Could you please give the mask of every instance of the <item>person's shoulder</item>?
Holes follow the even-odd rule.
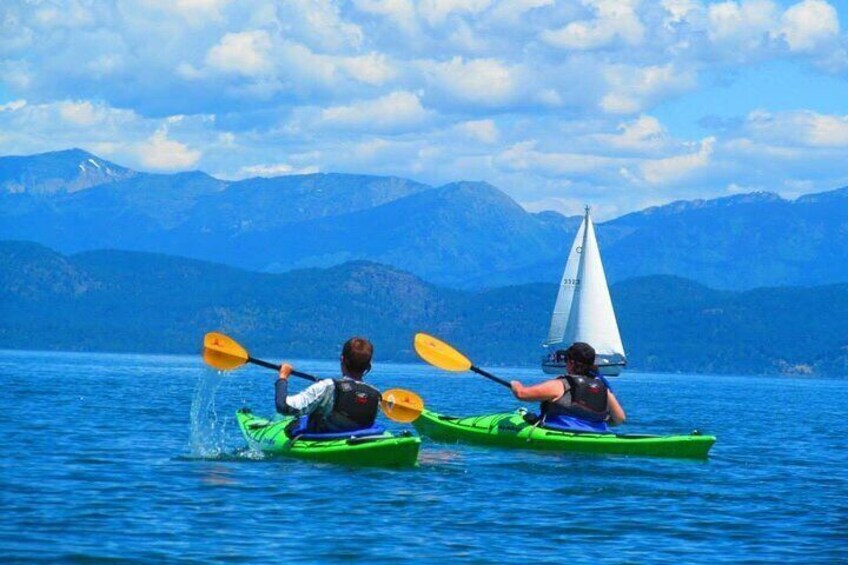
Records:
[[[331,378],[325,378],[312,383],[309,387],[318,390],[323,391],[333,387],[335,380]]]
[[[603,383],[610,392],[612,392],[612,388],[607,378],[601,374],[596,372],[595,377]]]

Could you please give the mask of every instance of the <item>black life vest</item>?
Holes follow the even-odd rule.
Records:
[[[575,417],[592,422],[598,422],[606,420],[609,415],[608,396],[608,388],[602,379],[593,376],[575,375],[564,375],[556,378],[565,380],[568,385],[568,389],[563,396],[554,401],[546,401],[541,404],[542,415],[553,417],[563,415]]]
[[[381,399],[381,394],[377,389],[360,381],[349,379],[338,379],[333,381],[335,389],[333,409],[325,418],[313,412],[309,418],[308,431],[317,433],[349,431],[372,427],[375,422]]]

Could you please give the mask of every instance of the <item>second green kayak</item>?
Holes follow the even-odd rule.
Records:
[[[415,466],[421,442],[420,438],[408,432],[397,434],[386,432],[369,436],[329,439],[315,439],[289,438],[284,431],[293,418],[286,418],[274,421],[255,416],[249,409],[243,408],[236,413],[240,429],[251,446],[267,453],[314,461],[349,465],[402,467]]]
[[[605,434],[581,432],[568,432],[543,428],[527,422],[522,411],[461,418],[442,415],[425,410],[413,424],[420,434],[441,442],[463,442],[495,446],[553,451],[681,458],[706,458],[711,447],[716,441],[715,437],[694,432],[690,434],[669,436]]]

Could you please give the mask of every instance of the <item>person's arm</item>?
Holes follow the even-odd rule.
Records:
[[[333,379],[324,379],[313,384],[298,394],[288,396],[287,390],[289,377],[293,368],[287,364],[282,364],[279,376],[275,384],[275,405],[278,413],[286,415],[299,416],[312,413],[324,401],[324,397],[333,391]]]
[[[610,411],[609,419],[608,421],[610,425],[614,426],[622,424],[627,419],[624,411],[611,390],[608,390],[608,403]]]
[[[523,385],[518,381],[511,381],[511,389],[515,397],[520,400],[527,401],[552,401],[562,396],[565,391],[565,384],[558,380],[550,380],[539,384],[527,387]]]

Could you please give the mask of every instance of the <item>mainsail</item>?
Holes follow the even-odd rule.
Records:
[[[589,343],[599,356],[624,358],[624,350],[611,300],[593,224],[587,207],[585,215],[571,248],[561,282],[551,322],[549,333],[544,345],[548,346],[562,343],[569,344],[578,341]]]
[[[562,343],[574,301],[579,278],[579,267],[586,222],[584,218],[579,228],[569,253],[561,281],[552,317],[548,336],[544,344],[545,346]]]

